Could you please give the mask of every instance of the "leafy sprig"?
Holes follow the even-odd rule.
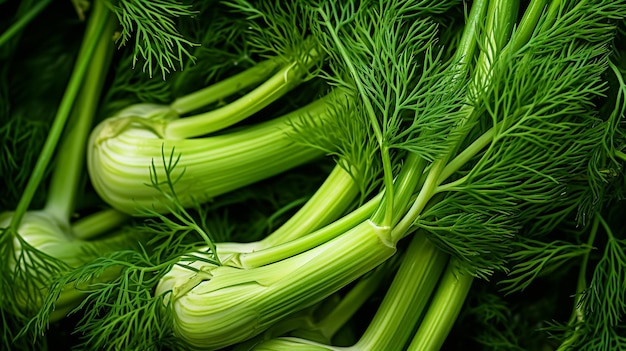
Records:
[[[354,97],[355,111],[371,131],[371,138],[375,141],[382,170],[382,178],[387,198],[382,225],[391,225],[393,206],[393,180],[399,169],[393,159],[400,149],[422,154],[426,160],[437,151],[437,145],[447,144],[446,129],[452,125],[450,116],[458,106],[459,86],[444,81],[447,73],[442,69],[441,52],[437,45],[437,24],[423,8],[429,2],[382,2],[378,4],[349,1],[338,4],[331,2],[316,2],[312,8],[313,34],[321,42],[326,54],[329,58],[328,73],[324,75],[331,85],[348,90]],[[447,1],[434,6],[452,7],[457,2]],[[420,147],[423,141],[428,142],[428,147]],[[433,99],[423,98],[426,94]],[[427,140],[418,140],[420,136]]]
[[[38,155],[30,151],[33,150],[38,150],[46,136],[49,128],[49,124],[43,121],[31,120],[16,114],[4,124],[0,125],[0,172],[3,176],[4,185],[3,189],[2,198],[0,201],[0,211],[10,209],[19,197],[27,182]],[[38,202],[43,196],[37,198]]]
[[[552,350],[557,347],[558,341],[552,338],[542,330],[548,323],[544,321],[554,317],[562,306],[564,286],[555,281],[542,281],[540,285],[531,286],[523,295],[511,295],[504,297],[497,290],[497,286],[491,282],[481,281],[476,281],[470,293],[455,327],[447,340],[445,349],[455,350],[468,349],[487,351],[519,351],[548,349]],[[543,292],[548,289],[552,292],[549,296]]]
[[[626,241],[621,232],[614,232],[602,215],[598,214],[595,219],[601,226],[596,230],[602,230],[606,235],[606,243],[600,259],[596,264],[588,286],[582,293],[579,308],[583,316],[572,326],[575,336],[572,346],[582,350],[613,350],[623,348],[626,344],[625,330],[622,323],[626,315]],[[577,324],[582,322],[582,326]]]
[[[152,296],[153,289],[164,274],[177,260],[166,261],[159,264],[151,259],[146,251],[122,250],[99,258],[56,279],[42,309],[27,327],[40,333],[44,332],[48,326],[47,314],[54,310],[56,302],[62,291],[69,289],[85,295],[85,300],[70,313],[79,314],[80,318],[76,331],[82,335],[82,343],[78,346],[108,350],[116,350],[123,349],[129,345],[137,349],[156,350],[160,344],[167,343],[170,335],[167,329],[171,324],[170,316],[163,312],[167,306],[166,296]],[[146,328],[146,321],[152,321],[150,328]],[[138,338],[134,335],[145,335],[145,338]]]
[[[543,276],[548,275],[558,269],[560,269],[587,254],[592,248],[585,244],[579,244],[561,240],[557,240],[546,242],[520,237],[521,242],[515,244],[515,251],[508,255],[510,262],[513,266],[507,277],[499,282],[504,285],[503,291],[510,293],[524,290],[537,278]]]
[[[202,17],[204,21],[186,21],[181,24],[181,33],[200,45],[194,48],[193,55],[197,59],[193,65],[188,65],[186,69],[178,73],[172,83],[173,95],[180,96],[217,82],[222,79],[249,68],[258,63],[259,59],[254,51],[254,47],[247,38],[251,32],[248,28],[251,20],[246,19],[244,15],[232,10],[228,5],[218,1],[205,1],[198,5],[198,17]]]
[[[45,284],[55,277],[63,272],[69,272],[69,267],[65,263],[35,248],[9,227],[0,228],[0,258],[0,285],[2,289],[0,296],[0,314],[7,322],[2,324],[2,339],[5,347],[10,349],[13,342],[24,340],[31,342],[41,342],[36,337],[36,333],[28,334],[28,337],[22,337],[19,331],[38,310],[37,309],[43,304],[41,290],[45,288]]]
[[[229,0],[225,4],[230,7],[237,13],[245,17],[248,25],[246,39],[251,53],[265,57],[279,56],[287,64],[309,66],[305,63],[317,60],[317,56],[321,54],[321,49],[318,42],[310,37],[309,22],[307,18],[308,9],[308,3],[304,1],[287,2],[276,0],[270,0],[251,2],[244,0]],[[309,76],[313,77],[317,75],[320,65],[314,65],[310,70]]]
[[[62,15],[64,11],[53,4],[35,18],[31,24],[13,36],[10,41],[0,47],[0,115],[0,175],[4,181],[0,191],[0,210],[13,210],[29,178],[50,129],[53,118],[64,90],[65,79],[58,79],[70,75],[80,37],[80,24],[68,21]],[[19,8],[13,15],[8,7],[5,16],[17,18],[27,12],[34,6],[38,6],[36,1],[24,1],[17,4]],[[41,206],[45,198],[47,185],[41,184],[33,200],[33,206]],[[43,22],[55,27],[53,33],[35,24]],[[42,46],[25,45],[25,43],[41,41],[45,40],[48,45]]]
[[[505,50],[493,60],[489,81],[474,98],[471,120],[476,121],[461,149],[464,153],[476,150],[474,158],[461,168],[457,178],[440,187],[440,191],[447,192],[441,201],[424,212],[416,224],[438,223],[432,231],[435,240],[451,253],[468,253],[462,259],[470,263],[474,273],[482,277],[490,275],[493,268],[506,271],[507,252],[514,249],[509,240],[525,226],[533,226],[533,237],[548,233],[577,207],[588,193],[572,191],[569,185],[576,182],[573,175],[586,174],[592,153],[600,142],[604,129],[596,115],[594,101],[605,93],[605,84],[602,79],[608,60],[607,45],[615,28],[599,16],[591,16],[589,12],[570,10],[559,14],[552,25],[556,27],[569,26],[569,31],[551,30],[539,31],[517,50]],[[473,143],[488,135],[491,141],[485,149],[476,149]],[[597,41],[580,39],[590,28],[598,32]],[[574,17],[582,27],[574,27]],[[490,249],[480,254],[479,247]],[[598,178],[589,178],[587,182],[595,182]],[[476,218],[484,224],[479,226]],[[442,235],[445,230],[451,235]]]
[[[194,59],[188,48],[197,45],[181,36],[176,27],[176,18],[191,16],[195,14],[191,6],[177,0],[136,0],[132,1],[122,0],[109,0],[110,7],[117,17],[122,28],[117,39],[119,47],[129,44],[133,38],[133,68],[136,61],[143,60],[142,68],[151,77],[155,71],[160,72],[164,79],[172,70],[183,69],[187,59]]]
[[[175,192],[175,185],[185,174],[184,168],[174,179],[173,174],[182,154],[175,155],[175,147],[167,157],[162,146],[162,164],[166,179],[159,180],[157,168],[153,159],[150,170],[150,177],[151,183],[145,186],[153,188],[163,195],[166,200],[165,206],[167,210],[165,215],[153,209],[147,208],[142,210],[141,214],[148,217],[146,228],[148,232],[154,234],[154,238],[147,243],[153,247],[153,255],[158,258],[165,257],[171,257],[175,254],[185,250],[180,249],[187,240],[189,235],[193,235],[209,248],[211,253],[211,258],[217,266],[221,264],[217,255],[212,234],[207,230],[206,217],[199,206],[195,206],[200,213],[199,218],[200,224],[182,204]],[[192,241],[194,246],[201,245],[195,241]]]
[[[105,94],[101,110],[99,114],[100,118],[105,118],[126,107],[135,103],[143,102],[150,103],[160,103],[164,104],[169,103],[172,99],[170,88],[173,79],[157,79],[149,76],[140,70],[134,69],[129,69],[135,60],[131,49],[127,48],[121,51],[121,56],[114,70],[112,82],[110,87]]]

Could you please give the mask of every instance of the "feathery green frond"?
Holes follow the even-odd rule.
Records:
[[[278,0],[267,0],[250,2],[246,0],[228,0],[225,4],[241,15],[246,17],[248,25],[246,39],[252,53],[265,57],[273,57],[278,55],[285,64],[308,67],[307,62],[318,60],[317,57],[322,53],[318,42],[310,38],[309,22],[306,15],[308,3],[304,1],[287,2]],[[312,77],[316,76],[320,66],[316,64],[313,68],[309,68],[310,72],[307,76]]]
[[[478,263],[482,256],[468,255],[463,260],[474,263],[477,273],[490,266],[504,268],[506,254],[510,249],[508,239],[519,230],[525,221],[543,223],[532,227],[545,233],[554,229],[546,224],[555,225],[569,213],[560,208],[572,209],[570,203],[580,203],[582,193],[568,193],[568,186],[573,180],[572,175],[586,171],[592,152],[600,142],[603,131],[595,112],[594,100],[604,94],[605,86],[601,78],[608,65],[607,43],[611,40],[612,25],[603,25],[603,21],[565,13],[562,18],[558,18],[555,25],[570,21],[572,16],[607,34],[602,42],[592,43],[555,31],[540,32],[518,51],[506,51],[493,61],[489,84],[483,87],[474,104],[473,118],[479,121],[469,135],[490,135],[491,142],[485,150],[478,152],[456,179],[439,188],[447,193],[441,201],[426,211],[418,222],[429,221],[438,225],[433,232],[447,228],[450,233],[459,232],[465,226],[452,221],[439,227],[440,218],[476,218],[482,213],[485,220],[475,222],[498,223],[490,230],[485,227],[484,232],[469,230],[480,238],[467,244],[472,245],[488,240],[490,231],[496,234],[487,246],[493,261]],[[434,240],[455,244],[444,236],[436,236]],[[464,252],[460,247],[446,246],[450,252]],[[464,209],[469,214],[461,215],[462,204],[473,204]]]
[[[114,70],[113,80],[110,88],[106,91],[102,108],[99,114],[100,119],[106,117],[126,107],[135,103],[160,103],[165,104],[172,100],[171,92],[169,88],[172,83],[171,78],[166,80],[149,76],[139,69],[127,69],[132,66],[135,59],[132,54],[132,50],[126,48],[121,52],[122,56]]]
[[[181,33],[200,45],[194,48],[193,55],[196,59],[193,65],[187,65],[184,71],[178,72],[172,82],[173,96],[180,96],[195,91],[248,68],[258,63],[260,59],[254,50],[254,46],[248,41],[248,36],[252,34],[249,28],[251,20],[246,19],[245,15],[232,10],[227,4],[217,1],[204,1],[195,8],[199,11],[197,17],[204,19],[200,21],[182,21]]]
[[[580,305],[583,315],[580,328],[583,332],[578,339],[573,342],[579,350],[607,350],[619,349],[626,345],[626,339],[623,335],[624,331],[623,321],[626,315],[626,250],[626,241],[623,237],[623,230],[614,232],[605,219],[599,213],[596,219],[600,224],[600,230],[606,234],[606,243],[600,259],[596,264],[588,286],[582,293]]]
[[[63,261],[32,246],[18,233],[13,232],[7,225],[7,216],[2,219],[3,228],[0,234],[1,241],[2,260],[1,264],[3,268],[0,277],[2,281],[3,292],[0,298],[0,307],[22,320],[26,320],[34,313],[41,304],[41,290],[45,288],[45,284],[56,275],[69,270],[69,266]],[[53,223],[42,222],[40,218],[39,223],[31,221],[28,226],[39,225],[45,225],[49,226]],[[58,226],[48,231],[59,230]],[[40,245],[47,243],[36,243]]]
[[[507,274],[508,278],[500,281],[499,283],[504,285],[503,290],[509,293],[518,291],[522,291],[526,288],[537,278],[551,273],[576,259],[581,257],[589,252],[592,248],[585,244],[579,244],[558,240],[547,242],[542,242],[535,240],[520,237],[519,242],[515,242],[513,251],[508,256],[513,269]]]
[[[378,155],[378,146],[367,121],[360,117],[362,113],[360,104],[354,102],[353,97],[347,94],[336,94],[329,103],[331,107],[330,118],[315,118],[311,116],[304,116],[300,119],[290,123],[294,130],[289,136],[296,142],[322,150],[328,155],[333,157],[337,163],[341,167],[352,177],[359,188],[362,202],[374,191],[380,186],[380,176],[382,169]]]
[[[176,27],[176,20],[180,17],[192,16],[196,13],[189,5],[177,0],[109,0],[110,7],[117,17],[122,28],[117,39],[120,47],[127,45],[133,45],[133,69],[137,61],[144,61],[141,65],[143,71],[147,71],[150,77],[156,72],[160,72],[163,77],[175,70],[183,70],[186,59],[193,59],[189,49],[195,44],[180,35]]]

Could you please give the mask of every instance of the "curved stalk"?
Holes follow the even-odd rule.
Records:
[[[295,62],[282,68],[259,86],[240,98],[224,106],[208,112],[171,121],[164,127],[163,136],[172,139],[185,139],[199,137],[225,128],[243,120],[267,106],[301,83],[307,75],[309,69],[316,64],[320,57],[312,52],[305,63],[299,64]],[[182,102],[178,101],[173,105],[180,107]],[[222,83],[217,83],[219,88]],[[226,80],[226,84],[231,83]]]
[[[84,217],[79,219],[72,223],[71,230],[73,237],[80,240],[89,240],[94,239],[112,229],[117,227],[129,219],[129,215],[113,209],[106,209]]]
[[[263,266],[272,263],[277,262],[283,259],[294,256],[323,244],[340,236],[346,232],[357,226],[370,217],[376,207],[381,205],[381,196],[377,196],[354,211],[331,223],[309,234],[296,239],[272,246],[262,250],[243,253],[237,253],[233,255],[225,254],[228,258],[227,264],[236,267],[246,268],[246,269]]]
[[[342,94],[339,90],[302,108],[277,118],[225,134],[195,139],[163,139],[142,125],[134,124],[140,118],[131,110],[122,111],[118,117],[109,118],[95,128],[91,135],[88,154],[88,171],[94,187],[103,200],[116,209],[129,214],[144,215],[143,209],[150,209],[161,213],[167,210],[163,194],[145,184],[151,184],[151,166],[154,161],[165,157],[164,153],[180,155],[180,161],[172,171],[171,177],[178,180],[174,186],[177,195],[185,207],[204,202],[216,196],[277,174],[322,156],[322,151],[293,142],[289,134],[294,131],[291,123],[307,117],[323,119],[330,117],[332,107],[327,103],[333,94]],[[166,170],[161,162],[154,162],[156,175],[160,179],[165,179]],[[147,111],[151,110],[153,106],[148,104]]]
[[[249,253],[261,251],[294,240],[310,233],[333,221],[343,215],[348,208],[354,201],[358,193],[358,188],[352,177],[340,166],[336,165],[323,183],[303,206],[280,227],[258,242],[246,243],[233,243],[227,242],[217,243],[217,252],[221,255],[227,255],[239,253]]]
[[[264,81],[275,71],[279,64],[279,59],[271,59],[259,63],[248,69],[242,72],[222,80],[207,87],[186,95],[177,98],[168,106],[178,114],[182,115],[219,101],[240,91]]]

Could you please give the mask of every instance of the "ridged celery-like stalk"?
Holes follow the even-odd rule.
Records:
[[[88,152],[88,167],[91,180],[98,194],[109,204],[120,211],[132,214],[140,214],[146,208],[159,212],[166,212],[164,194],[146,185],[151,183],[151,166],[158,177],[164,179],[166,175],[165,165],[160,160],[171,151],[181,156],[171,175],[173,179],[181,178],[173,185],[177,195],[184,207],[204,202],[214,197],[261,180],[311,161],[323,155],[322,151],[294,142],[288,134],[295,132],[289,122],[295,122],[302,118],[313,118],[324,120],[333,111],[327,96],[280,117],[224,134],[201,138],[181,139],[166,139],[145,125],[151,123],[165,123],[178,120],[177,115],[164,106],[148,104],[135,105],[106,120],[95,128],[91,135]]]
[[[379,227],[369,220],[361,223],[338,237],[315,248],[281,261],[264,266],[250,269],[242,269],[226,266],[216,266],[197,261],[190,264],[195,270],[176,266],[163,278],[156,290],[157,296],[169,292],[170,305],[173,310],[173,330],[175,335],[195,349],[213,350],[240,342],[262,332],[287,315],[318,302],[360,276],[382,263],[395,253],[395,244],[389,240],[389,228]]]
[[[463,305],[475,277],[464,272],[459,272],[459,262],[455,259],[451,259],[443,275],[427,312],[412,340],[407,349],[408,351],[439,350],[442,346],[448,335]]]
[[[269,177],[312,160],[323,153],[292,140],[287,134],[295,130],[288,124],[306,116],[322,119],[331,112],[327,99],[323,98],[295,111],[266,122],[214,135],[260,111],[309,78],[309,71],[321,62],[322,57],[312,49],[305,55],[287,64],[277,57],[263,61],[240,73],[192,93],[178,98],[168,105],[140,103],[129,106],[103,121],[92,131],[88,148],[88,171],[93,184],[100,197],[116,209],[133,215],[144,214],[146,208],[159,213],[168,212],[162,204],[165,195],[145,185],[153,183],[150,177],[152,170],[158,178],[165,175],[161,159],[172,151],[181,156],[173,179],[185,172],[186,176],[178,181],[174,189],[184,207],[204,202],[216,196]],[[246,91],[241,97],[220,106],[224,99]],[[203,113],[189,114],[213,104],[219,105]]]
[[[375,350],[398,351],[404,350],[415,326],[421,318],[435,288],[448,257],[430,242],[422,233],[414,236],[407,250],[403,255],[402,262],[396,275],[372,321],[363,335],[353,346],[343,347],[328,345],[300,338],[281,337],[269,340],[256,346],[253,350],[261,351],[300,350],[322,351]]]

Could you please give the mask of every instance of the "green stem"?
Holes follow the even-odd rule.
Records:
[[[423,172],[427,162],[414,153],[409,152],[405,158],[403,166],[394,183],[395,192],[393,198],[394,201],[393,206],[394,209],[391,220],[391,227],[395,227],[401,219],[403,215],[409,208],[411,203],[414,199],[414,193],[423,183]],[[384,198],[382,204],[371,217],[374,222],[378,223],[384,220],[388,209],[386,201]],[[382,195],[385,199],[388,196],[385,188]]]
[[[350,214],[323,228],[319,228],[339,216],[353,201],[357,191],[355,183],[348,173],[337,165],[332,173],[309,201],[288,221],[273,233],[261,241],[252,243],[218,243],[217,251],[221,256],[236,255],[231,258],[232,265],[239,267],[255,267],[279,260],[299,253],[327,241],[367,218],[376,216],[373,212],[375,208],[380,211],[380,205],[383,194],[378,195]],[[423,160],[414,154],[409,154],[401,173],[396,181],[397,195],[395,200],[397,208],[402,210],[413,196],[423,170],[424,164]],[[399,220],[400,214],[396,214],[395,220]]]
[[[358,281],[356,285],[348,292],[338,305],[319,322],[317,326],[321,333],[329,342],[332,338],[357,312],[380,286],[380,284],[391,271],[384,265],[376,268],[373,273]]]
[[[413,338],[413,339],[406,351],[439,350],[446,339],[462,307],[473,282],[473,276],[458,271],[459,262],[455,259],[451,259],[439,285],[433,299],[425,316]]]
[[[513,52],[519,50],[531,37],[536,28],[538,22],[546,6],[546,0],[531,0],[524,13],[507,46],[506,50]],[[560,2],[558,1],[553,1],[552,4]]]
[[[305,205],[281,227],[261,241],[263,247],[267,248],[294,240],[309,233],[334,220],[345,213],[348,208],[354,201],[358,193],[358,186],[352,177],[341,166],[336,165],[328,178]]]
[[[404,350],[415,327],[421,318],[448,260],[448,256],[436,247],[421,233],[417,233],[411,241],[407,250],[402,256],[402,261],[393,281],[369,326],[357,343],[349,347],[340,347],[322,344],[328,342],[315,337],[311,338],[305,333],[296,334],[297,338],[276,338],[269,340],[253,350],[271,350],[290,349],[323,350],[383,350],[387,351]],[[332,319],[330,314],[327,319]]]
[[[579,270],[577,282],[574,307],[570,319],[569,324],[575,326],[572,334],[560,344],[556,351],[563,351],[572,350],[573,346],[583,332],[581,330],[582,324],[584,321],[584,311],[581,304],[583,293],[588,287],[586,278],[589,259],[589,257],[593,249],[593,244],[597,235],[600,222],[600,216],[596,214],[590,228],[590,234],[586,244],[590,247],[583,257]]]
[[[495,131],[493,127],[484,133],[449,162],[447,164],[441,173],[437,183],[441,184],[442,183],[458,170],[482,150],[492,141],[495,135]]]
[[[28,209],[35,193],[38,189],[50,161],[53,155],[58,141],[63,130],[86,74],[90,62],[89,60],[79,59],[85,57],[91,57],[97,46],[97,41],[89,36],[85,36],[79,52],[79,58],[75,65],[65,92],[43,148],[24,191],[18,203],[10,224],[11,231],[16,232],[24,215]],[[109,12],[100,1],[96,1],[93,12],[87,24],[88,28],[86,32],[102,33],[108,21]]]
[[[444,193],[454,190],[454,189],[468,181],[469,175],[465,175],[461,177],[447,183],[437,186],[436,191],[435,189],[435,194]],[[442,176],[440,176],[440,179],[446,179]]]
[[[330,344],[333,337],[357,312],[380,286],[381,282],[393,271],[392,266],[398,266],[394,263],[392,258],[389,262],[378,267],[370,274],[359,280],[354,287],[350,289],[340,301],[335,304],[329,312],[323,314],[322,318],[318,323],[312,322],[313,326],[306,329],[295,330],[290,335],[300,338]]]
[[[278,59],[271,59],[259,63],[248,69],[242,72],[222,80],[205,88],[199,90],[184,96],[179,97],[169,105],[177,114],[182,115],[198,109],[227,97],[259,83],[266,79],[269,75],[275,71],[278,66]]]
[[[253,351],[340,351],[344,348],[324,344],[302,339],[287,337],[282,337],[268,340],[254,347]]]
[[[597,219],[607,235],[609,241],[610,240],[617,240],[615,237],[611,228],[604,218],[599,213],[595,215]]]
[[[502,51],[513,51],[517,50],[529,40],[536,26],[545,7],[545,0],[536,0],[531,2],[527,8],[521,20],[519,25],[513,33],[509,42]],[[486,131],[478,138],[449,162],[441,173],[438,183],[441,184],[489,144],[493,139],[497,133],[497,127],[493,127]],[[550,13],[554,12],[553,8]]]
[[[624,118],[624,112],[626,109],[626,102],[624,101],[626,97],[626,85],[624,81],[624,78],[620,70],[613,62],[609,61],[609,66],[613,72],[619,84],[618,93],[615,99],[615,106],[613,110],[609,119],[609,122],[616,126],[619,125],[619,120]],[[610,146],[613,150],[613,156],[625,162],[626,162],[626,154],[618,149]],[[609,136],[604,139],[608,142],[612,140]]]
[[[514,52],[523,47],[537,30],[544,31],[549,30],[549,27],[553,25],[556,18],[561,9],[562,4],[562,0],[555,0],[550,2],[548,8],[546,9],[547,4],[545,0],[531,0],[530,4],[527,7],[522,18],[519,23],[509,42],[503,50],[506,52]],[[586,1],[579,1],[576,6],[580,6]],[[545,16],[541,16],[545,11]],[[540,24],[539,22],[543,18]]]
[[[550,28],[554,23],[558,15],[562,10],[563,5],[562,0],[554,0],[551,1],[544,17],[544,20],[541,25],[541,31],[545,31],[550,29]],[[577,2],[575,8],[571,10],[575,11],[579,7],[585,4],[588,0],[582,0]]]
[[[114,209],[106,209],[80,219],[73,223],[71,228],[73,237],[80,240],[90,240],[111,230],[128,220],[130,216]]]
[[[294,63],[285,66],[262,84],[242,97],[222,107],[208,112],[171,121],[165,126],[164,137],[170,139],[184,139],[202,136],[225,128],[241,121],[264,108],[301,83],[309,69],[318,62],[319,58],[316,54],[310,54],[307,62],[302,64]]]
[[[470,12],[463,30],[463,34],[457,46],[453,61],[458,72],[455,78],[466,74],[468,70],[469,66],[473,59],[477,44],[476,38],[478,37],[478,32],[484,17],[487,7],[487,0],[479,0],[472,3]]]
[[[318,9],[321,16],[339,53],[348,69],[349,73],[353,80],[366,112],[369,118],[371,127],[380,149],[383,168],[383,183],[385,187],[386,195],[384,202],[386,209],[384,212],[384,217],[378,224],[382,226],[391,226],[394,202],[393,197],[393,175],[389,152],[389,148],[384,137],[383,130],[379,124],[378,117],[370,100],[363,84],[361,81],[354,65],[350,60],[346,50],[336,30],[327,14],[322,9]]]
[[[383,201],[386,210],[382,219],[375,219],[376,223],[384,227],[391,227],[393,221],[393,217],[395,212],[394,201],[394,196],[395,190],[393,186],[393,168],[391,164],[391,158],[389,153],[389,149],[386,145],[381,148],[381,157],[383,169],[383,183],[385,186],[385,195],[388,199]]]
[[[471,44],[475,39],[476,31],[481,25],[480,18],[487,15],[484,34],[489,42],[480,53],[477,63],[477,70],[474,74],[473,84],[468,89],[472,90],[479,89],[477,93],[490,83],[490,72],[496,57],[508,39],[514,24],[517,13],[518,1],[494,0],[487,5],[486,1],[478,1],[473,3],[468,22],[472,26],[465,28],[461,42],[464,43],[455,54],[458,69],[462,72],[467,71],[469,63],[466,58],[473,57],[476,43]],[[437,191],[437,187],[455,171],[459,169],[484,147],[491,141],[493,132],[487,131],[473,143],[471,149],[462,151],[457,158],[453,158],[460,142],[469,131],[465,130],[458,143],[450,148],[449,152],[431,165],[423,185],[414,203],[392,232],[392,239],[397,240],[403,237]],[[472,104],[462,106],[463,117],[455,128],[461,132],[475,115]],[[454,162],[449,168],[448,162]]]
[[[292,241],[308,234],[316,230],[340,217],[354,201],[358,193],[358,188],[352,177],[340,166],[336,165],[322,185],[318,188],[313,196],[286,222],[273,232],[260,241],[248,243],[234,243],[226,242],[217,244],[217,252],[221,255],[233,253],[242,253],[260,251]]]
[[[486,15],[486,20],[484,24],[484,34],[482,38],[481,51],[477,62],[475,63],[474,84],[470,85],[470,89],[474,90],[479,89],[473,95],[480,94],[480,90],[484,87],[490,84],[492,73],[492,67],[497,56],[510,37],[513,26],[517,18],[519,4],[519,0],[491,0],[488,7]]]
[[[448,256],[431,243],[422,233],[416,233],[403,257],[401,265],[390,287],[378,309],[372,321],[359,341],[349,349],[356,350],[395,350],[400,351],[404,349],[432,294],[446,265]]]
[[[620,150],[615,150],[615,152],[614,152],[616,157],[620,158],[622,161],[626,162],[626,153],[619,151]]]
[[[0,35],[0,47],[1,47],[12,38],[15,36],[27,25],[41,12],[51,3],[51,0],[38,0],[32,8],[28,9],[26,13],[22,14],[20,13],[21,7],[18,11],[17,17],[17,21],[10,26],[5,32]],[[27,5],[27,2],[22,3]]]
[[[425,207],[430,199],[434,195],[441,173],[456,147],[454,147],[447,155],[436,161],[432,164],[430,168],[420,191],[416,199],[400,221],[394,227],[391,235],[394,240],[399,240],[407,234],[409,229],[417,217]],[[458,71],[457,75],[463,75],[468,71],[470,63],[477,46],[476,39],[477,33],[482,22],[487,9],[487,0],[480,0],[473,3],[469,16],[456,52],[453,61],[455,65],[453,68]],[[465,109],[467,116],[461,124],[464,124],[469,118],[473,112],[473,108],[470,107]]]
[[[393,241],[398,241],[408,234],[410,229],[416,219],[426,206],[434,194],[439,184],[437,183],[445,164],[444,160],[437,160],[432,166],[426,177],[426,179],[417,197],[409,209],[398,223],[392,230],[391,235]]]
[[[86,144],[100,98],[100,94],[104,83],[114,48],[112,35],[115,23],[113,16],[107,16],[108,23],[103,27],[93,28],[94,32],[87,31],[86,36],[87,40],[97,43],[95,51],[89,56],[79,56],[78,60],[90,62],[86,74],[89,78],[83,81],[66,131],[67,135],[62,141],[57,152],[56,164],[52,174],[46,203],[43,210],[50,213],[60,220],[68,221],[73,212],[81,178],[83,174]]]
[[[395,212],[392,220],[393,226],[396,226],[398,222],[402,219],[403,214],[408,210],[412,200],[414,200],[416,189],[420,189],[423,184],[423,180],[424,170],[427,164],[427,163],[424,159],[413,153],[409,153],[404,161],[404,165],[394,184],[396,191],[394,198],[394,204]]]
[[[380,205],[382,196],[379,195],[349,214],[344,216],[340,219],[314,232],[296,239],[273,246],[263,250],[246,253],[237,254],[232,257],[230,265],[243,268],[249,269],[253,267],[260,267],[290,257],[294,256],[316,247],[333,239],[337,238],[369,218],[375,209]]]

